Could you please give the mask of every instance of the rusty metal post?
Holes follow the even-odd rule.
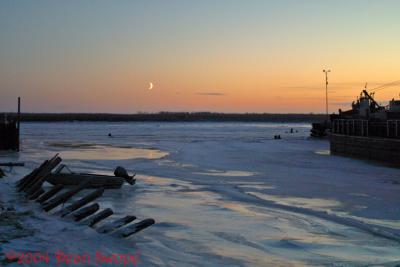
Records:
[[[20,120],[21,104],[21,99],[22,98],[18,97],[18,106],[17,121],[18,135],[17,139],[18,137],[17,146],[17,151],[20,151]]]

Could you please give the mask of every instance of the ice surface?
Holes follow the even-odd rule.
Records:
[[[7,177],[0,181],[2,198],[23,210],[33,210],[35,215],[28,222],[36,231],[34,235],[2,244],[3,251],[9,250],[53,252],[57,249],[72,253],[101,251],[105,253],[140,253],[139,266],[395,266],[400,263],[400,179],[399,170],[363,161],[329,155],[329,142],[322,140],[310,140],[308,136],[310,127],[305,124],[239,123],[31,123],[22,125],[22,152],[18,154],[2,154],[0,160],[19,160],[27,163],[25,168],[16,169]],[[111,174],[115,166],[120,165],[138,173],[136,186],[125,185],[119,190],[108,190],[99,201],[102,208],[111,207],[116,213],[108,221],[130,214],[142,219],[150,217],[156,220],[156,225],[126,240],[122,240],[99,234],[92,229],[63,221],[50,214],[43,214],[34,203],[29,203],[13,192],[12,182],[57,151],[65,163],[74,170]],[[273,140],[275,134],[281,134],[282,140]],[[290,135],[290,127],[298,131]]]

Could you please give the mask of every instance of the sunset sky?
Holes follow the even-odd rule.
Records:
[[[400,79],[400,1],[345,0],[341,1],[257,0],[209,0],[77,1],[29,1],[1,0],[0,5],[0,111],[14,111],[17,96],[23,97],[23,112],[106,112],[123,113],[173,111],[264,112],[288,113],[301,112],[323,113],[325,108],[324,68],[330,68],[330,111],[348,107],[367,82],[370,89]],[[400,85],[377,92],[376,99],[382,101],[399,97]],[[155,87],[148,91],[150,81]]]

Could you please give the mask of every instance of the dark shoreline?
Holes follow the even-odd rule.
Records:
[[[187,112],[162,112],[158,113],[148,113],[126,114],[96,113],[21,113],[21,122],[53,122],[76,121],[117,121],[122,122],[126,121],[149,122],[153,121],[156,122],[314,122],[323,121],[327,116],[323,114],[284,114],[262,113],[219,113],[197,112],[191,113]],[[0,118],[5,114],[10,118],[15,118],[17,114],[13,113],[0,113]]]

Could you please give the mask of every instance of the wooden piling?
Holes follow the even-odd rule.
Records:
[[[46,201],[52,197],[64,188],[64,186],[60,184],[53,186],[51,189],[39,197],[36,201],[40,203],[42,203]]]
[[[22,184],[18,186],[18,190],[19,192],[28,190],[31,186],[37,182],[43,176],[49,173],[53,169],[61,162],[61,158],[58,157],[57,153],[53,158],[47,161],[46,161],[39,167],[37,172],[33,173],[34,175],[25,180]]]
[[[89,206],[85,207],[84,207],[68,215],[68,218],[71,218],[76,221],[79,221],[93,214],[97,211],[98,211],[100,207],[98,203],[95,203]]]
[[[104,210],[96,214],[95,214],[89,218],[85,220],[86,221],[82,223],[88,225],[91,227],[93,226],[102,220],[110,216],[114,213],[110,208],[108,208]]]
[[[48,165],[43,168],[42,171],[37,174],[35,178],[31,179],[27,184],[27,185],[21,190],[26,192],[29,194],[37,188],[42,185],[46,176],[50,174],[51,172],[62,160],[60,157],[56,157],[54,160],[50,161],[49,161]]]
[[[44,180],[49,174],[46,175],[36,181],[31,187],[26,189],[26,194],[28,197],[28,198],[35,192],[40,188],[41,188],[45,180]]]
[[[129,215],[122,218],[118,219],[99,228],[96,230],[100,233],[109,233],[127,224],[128,224],[136,219],[136,216],[131,216]]]
[[[63,217],[72,212],[82,207],[88,203],[92,201],[101,196],[104,192],[104,188],[100,188],[102,189],[98,189],[83,197],[70,205],[66,207],[60,211],[61,217]]]
[[[112,235],[116,237],[122,237],[124,238],[134,234],[154,224],[155,223],[154,219],[149,218],[134,224],[132,224],[128,226],[117,231],[113,234]]]
[[[31,173],[27,175],[17,182],[17,191],[20,192],[24,190],[31,181],[32,183],[32,181],[44,167],[47,162],[47,161],[44,163],[38,168],[34,169]]]
[[[17,151],[20,151],[20,121],[21,105],[21,97],[18,97],[18,104],[17,121],[17,139],[18,137],[17,144]]]
[[[77,187],[66,192],[60,195],[55,197],[48,202],[44,203],[43,204],[43,209],[47,212],[53,209],[59,205],[66,202],[67,201],[74,195],[84,189],[88,185],[88,181],[84,181],[82,184]]]
[[[35,168],[32,172],[28,174],[18,181],[16,183],[16,187],[19,188],[20,188],[31,179],[35,177],[48,162],[48,160],[46,160],[37,168]]]
[[[30,200],[34,200],[38,198],[38,197],[44,193],[45,193],[44,189],[41,187],[39,187],[35,192],[28,196],[29,201]]]

